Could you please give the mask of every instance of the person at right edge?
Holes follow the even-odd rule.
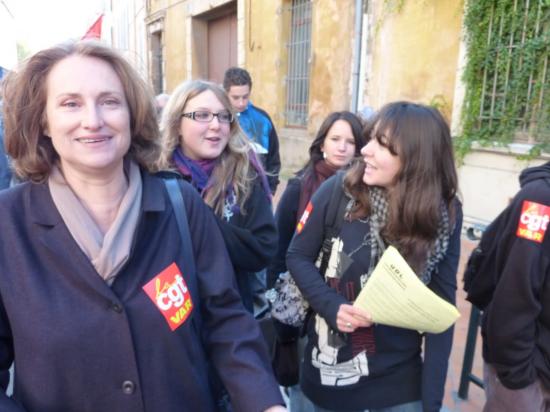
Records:
[[[461,204],[457,198],[457,179],[449,127],[439,112],[435,108],[407,102],[396,102],[384,106],[373,118],[365,132],[368,143],[360,150],[364,160],[356,163],[343,177],[338,173],[323,183],[313,196],[300,222],[287,254],[287,267],[314,313],[305,324],[308,339],[301,371],[300,384],[304,393],[315,405],[315,411],[436,412],[441,408],[453,333],[453,327],[439,334],[423,333],[413,330],[373,323],[370,313],[351,305],[368,280],[387,245],[392,245],[399,251],[424,284],[446,301],[455,304],[456,275],[460,253],[460,237],[462,218]],[[331,196],[337,185],[344,185],[340,195],[349,198],[339,233],[333,240],[328,268],[322,278],[315,264],[324,239],[324,223]]]
[[[519,178],[521,188],[510,204],[502,213],[507,215],[499,226],[494,228],[500,232],[494,262],[499,279],[491,301],[483,312],[482,327],[485,389],[487,401],[483,412],[546,412],[550,411],[550,236],[546,236],[550,214],[550,161],[541,166],[524,169]]]

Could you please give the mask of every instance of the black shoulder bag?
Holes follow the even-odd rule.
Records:
[[[307,323],[307,319],[311,311],[308,303],[303,296],[289,271],[280,274],[275,283],[274,288],[267,292],[268,296],[268,300],[271,304],[271,314],[272,318],[285,325],[300,328]],[[318,270],[323,276],[327,268],[332,248],[332,244],[333,238],[339,234],[344,217],[345,209],[349,199],[343,191],[342,182],[342,175],[338,175],[334,180],[331,190],[331,194],[324,222],[324,237],[319,256],[320,265]]]
[[[299,368],[300,360],[298,352],[298,336],[305,334],[305,327],[313,312],[303,297],[289,272],[288,271],[279,275],[272,292],[271,305],[271,321],[277,332],[277,336],[274,341],[269,341],[274,374],[279,384],[286,387],[299,383]],[[321,276],[325,273],[332,248],[332,240],[339,234],[349,199],[343,191],[343,174],[339,173],[339,176],[334,179],[333,185],[324,223],[324,238],[320,253],[320,265],[319,269]]]
[[[187,216],[182,194],[181,193],[181,189],[178,182],[174,177],[170,179],[163,179],[167,191],[173,208],[181,238],[183,243],[183,250],[184,260],[188,266],[189,273],[194,277],[195,271],[195,267],[194,260],[191,237],[190,235]]]

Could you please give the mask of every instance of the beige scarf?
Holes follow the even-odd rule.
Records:
[[[81,249],[90,260],[95,269],[108,285],[112,284],[119,271],[128,259],[139,216],[142,193],[142,182],[139,167],[135,162],[126,162],[125,167],[125,172],[129,181],[128,188],[122,199],[115,219],[108,230],[104,235],[79,199],[67,183],[62,173],[55,165],[48,179],[49,188],[54,202],[69,231]]]

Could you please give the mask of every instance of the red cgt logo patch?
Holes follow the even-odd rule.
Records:
[[[300,219],[297,225],[297,226],[296,230],[298,234],[302,231],[310,215],[313,208],[313,206],[311,202],[309,202]]]
[[[189,291],[181,273],[176,263],[173,263],[165,269],[145,285],[143,289],[149,297],[155,304],[167,321],[171,330],[173,331],[183,324],[192,312],[193,305]]]
[[[550,220],[550,206],[549,206],[525,200],[523,203],[521,215],[519,221],[516,236],[542,243]]]

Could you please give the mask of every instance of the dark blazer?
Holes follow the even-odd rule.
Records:
[[[257,412],[275,404],[283,404],[277,385],[271,374],[266,350],[257,324],[244,308],[236,288],[231,264],[213,214],[189,185],[181,183],[188,216],[197,270],[196,276],[189,274],[181,252],[182,244],[170,203],[161,180],[143,172],[143,194],[141,212],[131,255],[111,287],[106,284],[73,239],[54,205],[47,185],[26,183],[0,193],[0,371],[3,375],[15,360],[14,394],[12,398],[0,394],[0,410],[4,412],[123,411],[214,411],[207,369],[213,363],[229,393],[236,410]],[[180,269],[186,294],[185,319],[173,332],[156,302],[142,288],[174,263]],[[168,306],[175,302],[167,298],[163,303]]]

